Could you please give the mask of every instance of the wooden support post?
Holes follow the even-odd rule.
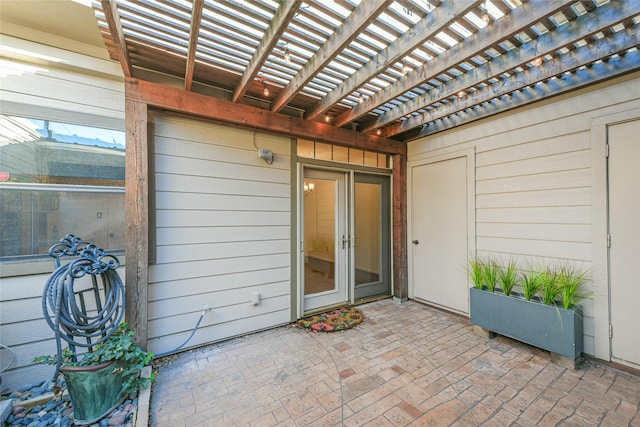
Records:
[[[148,335],[147,318],[148,256],[149,251],[148,236],[149,203],[148,186],[149,163],[147,125],[148,127],[148,107],[146,103],[138,102],[126,99],[126,180],[125,201],[126,235],[125,239],[126,249],[126,302],[125,319],[131,328],[137,331],[140,346],[146,350]]]
[[[408,299],[408,277],[407,248],[407,181],[406,177],[407,169],[407,158],[406,154],[397,154],[393,156],[393,196],[392,222],[393,224],[393,295],[396,301],[403,302]]]

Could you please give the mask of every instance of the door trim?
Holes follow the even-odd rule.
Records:
[[[412,199],[413,189],[413,168],[430,164],[462,157],[466,157],[467,171],[467,228],[468,232],[467,241],[467,248],[468,254],[475,254],[476,250],[476,184],[476,173],[475,146],[466,149],[453,151],[436,155],[426,156],[407,164],[407,242],[406,240],[408,271],[408,294],[410,299],[414,298],[413,267],[413,258],[411,248],[411,242],[413,239],[413,203]],[[468,280],[468,286],[471,286]]]
[[[593,319],[594,340],[593,347],[596,358],[607,361],[611,361],[611,344],[609,336],[610,308],[608,250],[607,244],[608,222],[608,210],[607,201],[608,195],[606,145],[609,126],[640,118],[640,107],[619,113],[593,118],[591,124],[591,152],[592,186],[592,279],[594,290],[601,289],[607,292],[593,292],[593,300],[592,307]],[[585,342],[585,350],[590,348]]]

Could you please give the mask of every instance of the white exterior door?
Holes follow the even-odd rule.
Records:
[[[412,228],[411,232],[412,286],[414,298],[464,314],[468,313],[469,290],[466,271],[468,248],[468,169],[467,165],[468,155],[452,158],[411,167],[411,214]]]
[[[611,237],[611,244],[609,254],[610,291],[611,357],[613,361],[640,369],[640,312],[638,305],[640,298],[640,214],[640,120],[608,126],[609,155],[608,166],[609,190],[609,233]]]

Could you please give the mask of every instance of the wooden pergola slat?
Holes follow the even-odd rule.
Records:
[[[193,3],[192,16],[189,40],[189,46],[187,56],[187,65],[185,73],[185,90],[189,91],[191,89],[193,78],[193,74],[195,63],[196,53],[198,45],[198,40],[203,9],[204,4],[204,0],[194,0]]]
[[[549,54],[576,41],[622,22],[628,14],[640,14],[640,2],[612,2],[602,6],[604,12],[594,16],[586,14],[566,24],[561,32],[548,32],[518,49],[514,49],[487,63],[474,69],[455,79],[455,83],[442,86],[423,95],[406,102],[400,106],[380,116],[368,126],[362,129],[362,132],[370,132],[396,121],[409,114],[444,98],[454,96],[458,93],[526,63],[538,57]],[[538,80],[522,82],[524,86],[535,84]],[[530,73],[530,78],[536,78],[536,73]],[[616,45],[611,45],[610,50],[614,49]]]
[[[101,0],[102,7],[110,32],[111,37],[116,54],[122,68],[125,77],[131,77],[132,71],[128,50],[122,26],[117,9],[117,5],[115,0]]]
[[[479,51],[483,51],[491,47],[495,47],[499,42],[514,35],[530,24],[555,13],[573,1],[567,0],[549,2],[545,0],[538,0],[538,4],[534,5],[530,2],[515,10],[511,13],[508,20],[495,22],[492,26],[488,26],[478,31],[472,39],[451,48],[446,56],[438,57],[411,73],[393,85],[380,92],[371,99],[370,105],[377,105],[385,103],[403,94],[427,80],[442,73],[474,56]],[[335,125],[340,126],[355,120],[368,113],[372,109],[367,105],[360,105],[344,113],[335,119]]]
[[[308,61],[304,67],[280,93],[274,101],[272,105],[271,111],[277,112],[290,102],[293,97],[315,76],[330,62],[361,32],[386,8],[394,1],[392,0],[384,0],[382,1],[365,1],[359,5],[321,49]]]
[[[410,138],[412,140],[425,137],[440,132],[477,120],[495,115],[505,111],[524,106],[536,101],[570,92],[590,85],[612,79],[637,70],[640,64],[640,52],[636,50],[625,55],[581,69],[570,75],[566,75],[561,78],[552,79],[546,84],[533,87],[505,96],[493,98],[482,105],[482,108],[467,108],[461,111],[454,107],[446,108],[439,114],[427,123],[423,123],[423,127]],[[478,101],[483,94],[478,94]]]
[[[420,21],[409,31],[392,43],[385,49],[373,58],[363,67],[347,79],[344,84],[335,89],[324,98],[310,111],[306,113],[306,118],[312,120],[318,117],[330,109],[332,105],[338,102],[348,94],[396,62],[400,61],[403,56],[421,45],[428,39],[455,21],[457,15],[467,13],[465,12],[472,9],[480,2],[475,0],[458,0],[454,2],[447,2],[437,8],[424,19]]]
[[[548,85],[552,78],[559,75],[564,75],[560,80],[565,78],[564,73],[570,72],[582,66],[592,63],[601,57],[603,51],[607,51],[609,55],[626,51],[640,44],[640,34],[632,29],[627,29],[611,36],[577,49],[569,53],[545,62],[540,67],[534,67],[503,80],[498,84],[488,86],[446,107],[421,116],[415,116],[402,122],[390,125],[385,129],[384,136],[389,137],[429,123],[440,120],[471,108],[504,96],[513,94],[517,91],[527,87]],[[628,53],[624,56],[624,72],[628,72],[634,66],[639,68],[638,55]],[[456,83],[452,81],[447,91],[455,93]],[[514,103],[505,103],[506,110],[514,107]],[[493,108],[491,115],[503,111]],[[547,82],[539,85],[533,85],[532,82],[543,82]],[[486,115],[476,114],[475,117],[486,117]],[[585,82],[581,82],[579,86],[583,86]]]
[[[281,0],[280,5],[265,34],[262,40],[258,46],[241,79],[232,97],[233,102],[238,102],[245,94],[253,82],[259,71],[262,66],[292,19],[302,3],[302,0]]]

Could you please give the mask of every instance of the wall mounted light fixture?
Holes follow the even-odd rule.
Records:
[[[304,182],[304,186],[303,187],[304,191],[304,195],[307,195],[314,191],[315,187],[315,184],[312,182],[306,183],[308,182]]]

